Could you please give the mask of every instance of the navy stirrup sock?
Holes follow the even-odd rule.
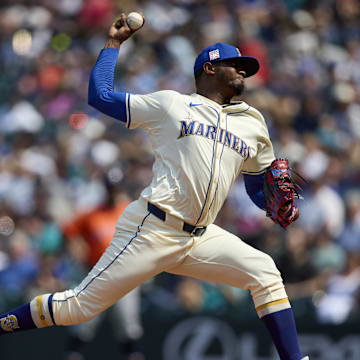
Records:
[[[301,360],[302,358],[301,352],[299,346],[297,332],[294,318],[293,313],[291,308],[268,314],[261,318],[264,322],[267,328],[271,335],[274,344],[279,354],[281,360]]]
[[[46,294],[38,296],[31,301],[10,311],[0,315],[0,335],[21,331],[50,326],[55,325],[52,307],[52,300],[53,294]]]
[[[30,302],[12,310],[7,313],[0,315],[0,335],[6,333],[14,332],[15,331],[28,330],[36,328],[36,326],[32,319],[30,308]]]

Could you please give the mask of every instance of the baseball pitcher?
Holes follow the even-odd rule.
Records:
[[[127,26],[126,15],[122,14],[120,20],[111,26],[107,43],[99,56],[90,76],[88,103],[98,110],[122,122],[130,129],[141,128],[149,134],[155,158],[152,183],[141,193],[139,199],[129,204],[118,220],[112,242],[88,275],[75,289],[37,296],[31,302],[0,316],[0,334],[55,325],[71,325],[87,321],[103,311],[137,286],[163,271],[226,284],[250,291],[257,312],[269,331],[281,360],[305,360],[299,348],[296,328],[290,304],[279,272],[270,256],[248,245],[236,236],[213,224],[237,176],[243,174],[248,195],[274,221],[284,227],[297,219],[299,213],[295,201],[297,191],[286,160],[275,159],[266,123],[260,112],[244,102],[231,102],[232,98],[243,93],[245,79],[258,72],[259,64],[255,58],[242,56],[236,47],[221,42],[201,50],[193,66],[197,93],[186,95],[173,91],[161,91],[143,95],[114,91],[114,72],[121,44],[135,32]]]

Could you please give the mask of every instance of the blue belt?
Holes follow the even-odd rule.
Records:
[[[194,236],[198,237],[203,235],[204,234],[206,230],[206,226],[195,226],[184,222],[183,225],[183,231],[187,232]],[[155,205],[149,202],[148,203],[148,211],[161,220],[164,221],[166,220],[166,213]]]

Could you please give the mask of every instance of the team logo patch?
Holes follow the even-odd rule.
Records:
[[[219,58],[220,58],[220,56],[219,49],[216,49],[209,52],[209,57],[210,61],[215,60]]]
[[[7,332],[11,332],[15,330],[20,328],[18,324],[18,320],[16,316],[14,315],[7,315],[9,316],[0,319],[0,324],[2,329]]]
[[[274,168],[272,171],[272,173],[275,178],[279,177],[283,175],[284,172],[285,174],[288,173],[286,170],[283,170],[279,168]]]
[[[278,177],[281,176],[282,172],[280,169],[276,168],[272,170],[272,173],[274,177]]]

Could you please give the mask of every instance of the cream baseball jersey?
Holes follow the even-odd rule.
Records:
[[[265,121],[260,112],[243,102],[223,106],[198,94],[185,95],[172,91],[161,91],[144,95],[126,94],[126,126],[131,129],[139,127],[149,132],[155,159],[153,170],[154,176],[151,184],[143,190],[141,196],[165,211],[193,225],[206,226],[214,221],[225,200],[232,185],[239,174],[260,174],[275,158]]]

